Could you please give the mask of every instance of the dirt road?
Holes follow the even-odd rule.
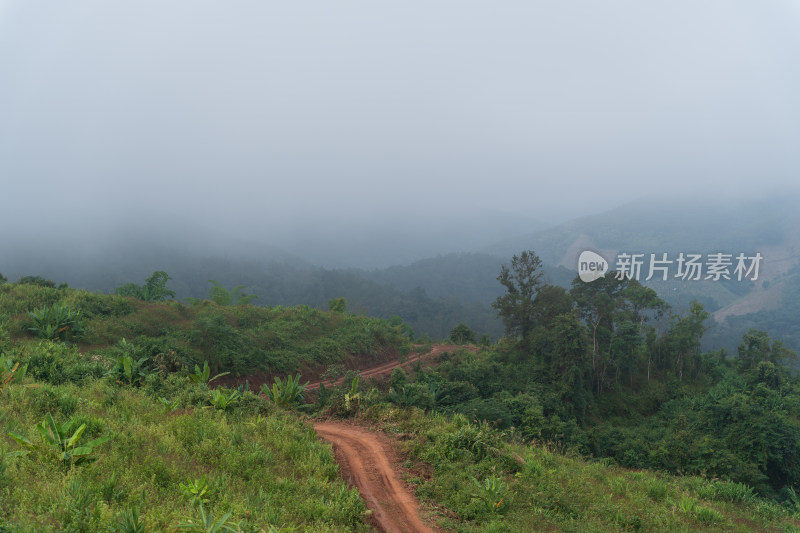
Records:
[[[319,436],[332,444],[345,480],[359,489],[369,508],[373,510],[373,518],[378,528],[387,533],[436,533],[436,530],[426,525],[419,516],[419,504],[400,479],[393,467],[392,460],[394,454],[388,439],[384,436],[359,427],[338,422],[326,421],[314,423],[314,427]]]
[[[477,350],[477,347],[473,346],[436,344],[432,346],[429,352],[422,354],[410,354],[406,361],[402,362],[395,360],[373,367],[360,370],[359,373],[362,378],[374,377],[383,374],[389,373],[395,368],[409,366],[420,361],[425,361],[434,359],[445,352],[452,352],[458,349],[466,349],[472,351]],[[341,378],[335,381],[318,381],[310,383],[307,388],[311,390],[318,389],[322,382],[327,386],[333,386],[341,384],[343,380]]]

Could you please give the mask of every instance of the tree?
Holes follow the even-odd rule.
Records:
[[[527,343],[527,336],[533,328],[536,322],[536,307],[534,302],[538,292],[543,284],[542,279],[541,260],[533,251],[529,250],[513,256],[510,268],[504,264],[497,279],[506,289],[506,294],[499,296],[492,305],[504,322],[507,335],[518,335],[522,337],[523,343]]]
[[[559,316],[570,312],[573,307],[574,301],[567,291],[562,287],[551,285],[543,285],[539,289],[534,301],[534,313],[537,324],[546,327],[551,327],[555,321]]]
[[[797,354],[784,347],[783,343],[778,340],[772,341],[766,332],[758,329],[751,328],[748,332],[743,335],[741,343],[738,348],[738,366],[740,370],[749,370],[756,367],[763,362],[768,362],[773,364],[782,366],[796,362]]]
[[[56,288],[56,283],[53,281],[45,278],[41,276],[23,276],[18,282],[18,284],[25,284],[34,285],[42,287],[52,288]]]
[[[697,373],[701,351],[701,339],[707,328],[704,322],[711,316],[698,301],[694,300],[690,304],[689,313],[685,316],[671,316],[671,326],[661,340],[661,351],[664,355],[661,358],[662,365],[673,366],[681,381],[685,370]]]
[[[449,338],[453,343],[461,345],[466,344],[472,344],[476,343],[476,334],[469,326],[461,322],[450,331]]]
[[[344,313],[346,310],[346,304],[347,306],[346,300],[343,296],[338,298],[331,299],[328,303],[329,311],[337,313]]]
[[[651,289],[641,286],[637,280],[623,278],[619,279],[614,275],[607,275],[587,284],[578,277],[573,280],[570,293],[575,301],[581,317],[589,327],[591,335],[593,380],[598,394],[618,381],[622,371],[627,371],[631,387],[634,382],[634,376],[645,363],[646,358],[648,381],[653,360],[649,356],[651,345],[655,339],[654,327],[645,324],[648,320],[661,317],[669,306]]]
[[[233,288],[230,292],[214,279],[208,281],[213,285],[209,292],[209,298],[219,305],[224,306],[239,305],[248,303],[257,297],[256,295],[241,293],[240,291],[246,287],[245,285],[240,285]]]
[[[131,296],[146,301],[161,301],[175,296],[175,292],[166,288],[166,284],[171,278],[165,271],[156,271],[148,278],[146,278],[144,286],[140,286],[134,283],[129,283],[115,289],[115,294],[126,296]]]

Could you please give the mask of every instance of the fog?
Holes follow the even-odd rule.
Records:
[[[557,222],[664,195],[731,197],[773,193],[796,183],[800,160],[800,5],[799,1],[555,2],[504,1],[372,2],[139,1],[135,2],[0,0],[0,165],[2,242],[58,252],[62,246],[88,254],[107,243],[179,235],[184,244],[218,251],[233,240],[247,246],[271,245],[321,265],[377,266],[416,259],[440,252],[480,249],[513,234],[524,234]]]

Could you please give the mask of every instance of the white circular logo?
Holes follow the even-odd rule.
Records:
[[[603,277],[609,268],[608,261],[600,255],[592,251],[586,250],[581,253],[578,260],[578,273],[581,280],[585,282],[590,282]]]

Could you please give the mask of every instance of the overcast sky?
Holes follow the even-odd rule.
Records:
[[[31,220],[76,220],[107,228],[127,218],[186,217],[206,223],[222,220],[248,235],[288,235],[289,226],[335,218],[367,225],[404,213],[435,228],[436,215],[480,209],[511,212],[536,218],[603,210],[654,192],[728,189],[747,194],[800,180],[800,1],[530,1],[199,1],[75,1],[0,0],[0,170],[3,231]]]

